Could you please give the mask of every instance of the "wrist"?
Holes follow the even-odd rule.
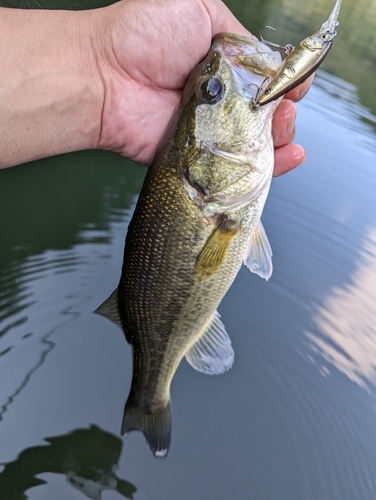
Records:
[[[122,33],[132,36],[132,23],[137,24],[132,12],[132,2],[117,2],[106,7],[92,11],[95,15],[93,24],[95,33],[93,42],[97,72],[102,85],[102,101],[100,131],[97,145],[98,149],[110,150],[129,157],[131,156],[124,145],[129,134],[129,115],[134,105],[134,98],[137,86],[133,79],[118,59],[118,49],[120,44],[120,53],[124,58],[128,51],[126,39],[122,37]]]
[[[9,9],[0,9],[0,31],[2,35],[0,42],[0,131],[2,138],[0,145],[0,167],[9,166],[44,157],[77,150],[97,147],[100,134],[103,91],[95,59],[94,40],[95,23],[92,11],[76,12]]]

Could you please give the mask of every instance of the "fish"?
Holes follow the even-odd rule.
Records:
[[[335,37],[337,33],[336,30],[342,0],[337,0],[327,21],[324,22],[318,31],[303,40],[295,47],[289,44],[284,47],[268,42],[262,38],[260,33],[261,40],[268,45],[283,50],[287,55],[282,65],[277,73],[268,83],[266,87],[259,94],[253,102],[254,107],[264,105],[284,95],[306,80],[323,62],[332,46]]]
[[[229,33],[222,33],[215,36],[207,56],[192,72],[184,89],[180,105],[174,114],[146,176],[126,236],[122,272],[118,287],[95,312],[106,317],[122,328],[133,352],[133,370],[131,387],[125,406],[121,434],[137,430],[142,431],[155,457],[163,458],[168,454],[171,438],[171,415],[170,384],[177,369],[184,356],[193,368],[206,374],[220,374],[229,369],[234,362],[234,353],[229,336],[216,309],[244,263],[252,271],[268,281],[272,271],[272,250],[260,219],[269,190],[274,166],[274,153],[272,133],[272,119],[279,100],[255,109],[250,105],[264,79],[275,76],[282,62],[281,55],[256,39]]]

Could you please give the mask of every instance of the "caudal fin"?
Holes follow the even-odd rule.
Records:
[[[162,458],[166,457],[169,450],[171,439],[171,406],[170,402],[166,408],[158,412],[146,412],[136,407],[130,406],[126,403],[124,413],[121,431],[122,436],[123,435],[134,430],[138,430],[142,431],[149,445],[151,450],[155,457]]]

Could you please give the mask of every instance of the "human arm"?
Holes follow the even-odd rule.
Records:
[[[172,113],[178,103],[186,80],[191,70],[207,53],[213,36],[223,30],[250,35],[232,15],[225,5],[218,0],[124,0],[105,8],[78,12],[60,11],[0,9],[0,167],[10,166],[35,159],[71,151],[100,148],[112,150],[143,164],[150,163]],[[291,100],[284,100],[275,113],[273,124],[276,152],[275,174],[279,175],[295,167],[304,160],[304,151],[300,146],[290,144],[294,134],[295,108]],[[310,83],[304,83],[302,88],[293,90],[291,97],[297,100],[298,92],[307,89]]]
[[[88,36],[91,22],[89,12],[78,12],[0,8],[0,167],[12,166],[28,161],[71,151],[97,147],[100,124],[102,97],[102,86],[96,66],[93,62],[93,50]]]

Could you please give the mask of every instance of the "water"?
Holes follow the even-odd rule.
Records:
[[[376,118],[354,84],[320,71],[310,92],[298,106],[297,141],[307,149],[307,160],[301,168],[273,181],[263,219],[273,250],[274,272],[268,284],[243,267],[219,309],[231,337],[236,355],[233,369],[221,376],[210,377],[196,372],[184,361],[178,369],[172,385],[173,415],[172,446],[167,460],[154,460],[141,432],[120,438],[120,426],[131,377],[131,351],[118,327],[91,312],[113,291],[119,279],[126,228],[145,170],[111,153],[87,152],[62,156],[0,172],[0,444],[0,499],[72,500],[88,498],[154,500],[249,500],[373,500],[376,496],[376,390],[376,131]]]

